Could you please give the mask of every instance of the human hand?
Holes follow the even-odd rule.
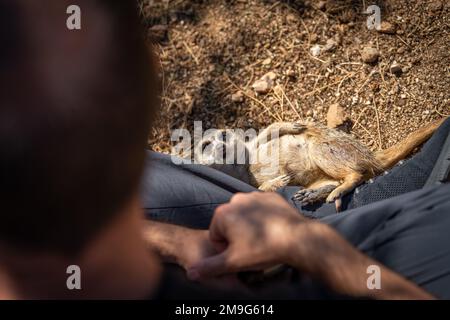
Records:
[[[204,258],[213,255],[217,253],[209,239],[209,232],[206,230],[196,230],[174,225],[150,221],[144,223],[144,237],[151,249],[157,252],[164,261],[178,264],[186,270],[194,264]]]
[[[230,202],[217,208],[210,226],[209,239],[218,253],[210,257],[205,258],[188,269],[188,276],[193,280],[225,274],[248,270],[259,270],[288,261],[289,249],[295,239],[293,230],[306,221],[303,217],[280,196],[275,193],[265,193],[255,192],[247,194],[237,194],[233,196]]]

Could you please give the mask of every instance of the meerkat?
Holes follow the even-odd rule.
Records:
[[[218,131],[215,136],[204,138],[196,148],[196,152],[207,152],[210,160],[225,156],[218,149],[223,150],[226,146],[230,150],[240,149],[245,151],[245,162],[240,164],[212,164],[211,166],[234,176],[264,191],[274,191],[285,186],[292,185],[302,187],[292,198],[306,205],[320,201],[335,202],[338,211],[340,207],[340,198],[365,181],[391,168],[400,160],[405,158],[417,147],[427,140],[446,118],[443,118],[415,131],[399,143],[387,149],[373,152],[349,134],[317,124],[280,122],[272,124],[264,130],[253,140],[246,142],[236,135],[230,134],[224,130]],[[274,151],[278,153],[278,165],[272,170],[266,170],[271,161],[263,158],[272,155]],[[250,158],[256,154],[261,157],[254,163],[249,162]],[[274,130],[279,130],[276,138],[272,139]]]

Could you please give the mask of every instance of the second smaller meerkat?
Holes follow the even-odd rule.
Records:
[[[245,163],[211,164],[211,166],[234,176],[264,191],[273,191],[288,185],[303,187],[295,194],[294,199],[306,204],[322,201],[335,202],[339,211],[340,205],[340,198],[361,183],[391,168],[399,161],[407,156],[418,146],[427,140],[446,118],[443,118],[415,131],[399,143],[385,150],[372,152],[349,134],[317,124],[280,122],[271,125],[265,129],[253,140],[246,142],[239,137],[222,130],[215,135],[222,135],[222,140],[215,136],[203,139],[196,148],[196,153],[207,151],[207,158],[216,160],[225,156],[221,151],[227,148],[245,150]],[[270,160],[263,157],[271,156],[274,151],[278,152],[278,165],[274,168],[269,168]],[[248,160],[258,152],[259,161],[252,163]],[[271,139],[273,130],[278,130],[277,138]],[[223,139],[226,133],[227,140]]]

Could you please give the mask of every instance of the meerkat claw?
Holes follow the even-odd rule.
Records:
[[[294,200],[301,202],[301,203],[306,205],[322,201],[324,201],[326,198],[336,187],[335,185],[326,185],[317,189],[302,189],[297,192],[293,197],[293,201]]]
[[[342,200],[343,199],[339,198],[335,200],[335,204],[336,212],[341,212],[342,206]]]

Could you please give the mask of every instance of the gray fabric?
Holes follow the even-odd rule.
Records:
[[[172,161],[170,156],[149,151],[146,163],[146,169],[143,176],[141,193],[145,211],[148,217],[155,220],[188,226],[194,228],[208,228],[214,209],[219,205],[228,202],[234,193],[255,191],[255,188],[212,168],[200,165],[175,165]]]
[[[395,271],[414,282],[436,296],[450,300],[450,184],[438,186],[427,188],[341,213],[323,218],[321,221],[332,226],[360,250]]]
[[[418,154],[411,159],[393,169],[389,174],[381,176],[372,183],[367,183],[358,188],[359,193],[352,193],[346,197],[347,206],[352,209],[336,214],[333,204],[320,205],[316,208],[304,208],[290,199],[299,188],[287,186],[278,192],[303,214],[328,223],[358,248],[381,263],[416,283],[438,297],[450,299],[450,184],[422,189],[435,165],[444,143],[450,132],[450,123],[448,119]],[[199,165],[174,165],[169,156],[148,151],[147,165],[142,184],[142,198],[147,218],[197,228],[207,229],[215,208],[222,203],[228,202],[234,193],[255,191],[255,188],[214,169]]]

